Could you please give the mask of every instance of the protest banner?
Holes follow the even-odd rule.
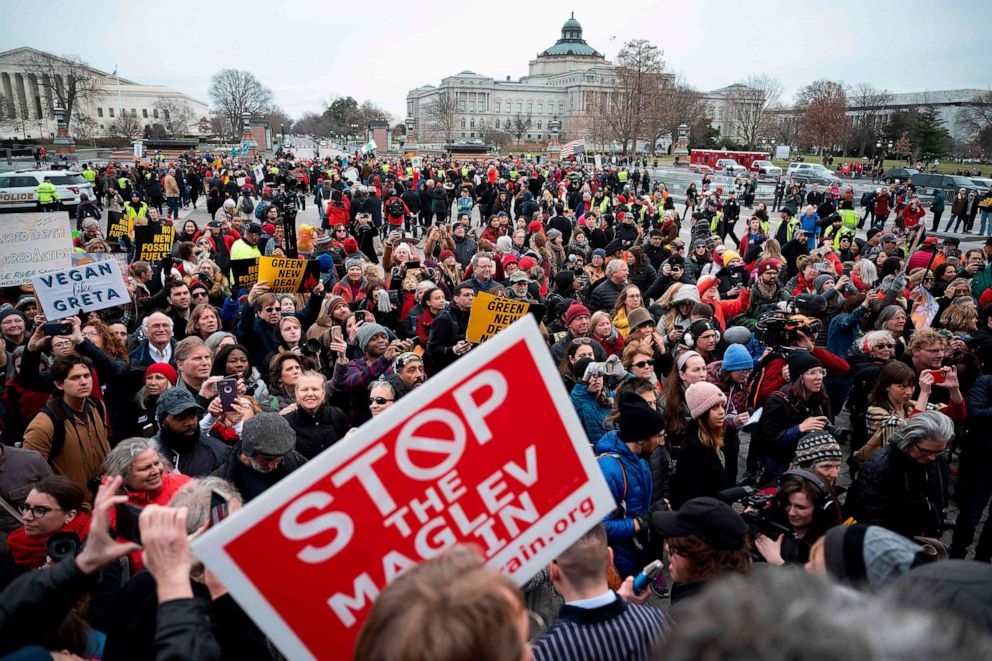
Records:
[[[255,165],[252,169],[255,178],[255,182],[256,186],[260,187],[263,185],[264,177],[264,173],[263,169],[261,165]]]
[[[530,307],[528,303],[495,296],[480,291],[476,296],[473,302],[466,334],[466,340],[473,343],[480,343],[485,341],[525,315]]]
[[[156,225],[136,225],[134,229],[135,261],[143,260],[153,264],[170,255],[174,240],[175,231],[174,226],[165,224]]]
[[[197,540],[192,549],[286,657],[293,659],[348,658],[361,626],[378,594],[402,571],[459,543],[478,544],[488,564],[521,585],[616,507],[535,321],[528,316],[424,383],[348,437],[323,452]]]
[[[259,267],[259,262],[258,258],[250,258],[246,259],[238,259],[230,261],[232,280],[232,285],[236,291],[242,289],[248,290],[258,281]]]
[[[305,260],[271,257],[259,257],[257,281],[265,281],[273,293],[304,293],[312,291],[319,280],[319,262],[315,260]]]
[[[118,262],[113,258],[34,276],[31,281],[34,287],[38,302],[44,313],[47,320],[52,321],[79,314],[95,311],[128,303],[131,299],[121,274]]]
[[[107,220],[107,227],[105,237],[113,250],[118,249],[120,238],[127,236],[128,232],[127,222],[122,213],[113,211],[108,211]]]
[[[73,249],[69,218],[66,212],[29,212],[3,215],[0,225],[0,288],[29,283],[34,276],[42,273],[70,268]]]

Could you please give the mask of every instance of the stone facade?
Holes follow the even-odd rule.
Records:
[[[56,104],[50,91],[29,63],[39,57],[61,60],[57,56],[30,48],[18,48],[0,53],[0,138],[51,137],[57,132],[53,109]],[[97,93],[80,107],[74,108],[70,128],[82,117],[88,118],[93,137],[109,136],[111,126],[122,109],[136,117],[142,128],[156,124],[165,124],[165,117],[155,106],[160,98],[186,105],[190,110],[194,119],[190,124],[189,134],[198,135],[200,120],[209,116],[209,108],[207,104],[169,87],[141,84],[122,78],[118,81],[113,74],[91,68],[90,72],[96,79],[98,87]]]

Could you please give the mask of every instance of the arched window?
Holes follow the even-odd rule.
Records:
[[[460,128],[465,129],[466,127],[466,120],[463,116],[460,121]]]
[[[475,118],[472,118],[470,121],[470,128],[473,129],[475,128],[476,123]]]

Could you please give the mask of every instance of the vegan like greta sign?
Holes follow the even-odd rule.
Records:
[[[107,260],[38,275],[32,278],[37,297],[47,319],[54,320],[74,315],[117,306],[128,303],[130,297],[120,272],[117,260]]]
[[[289,659],[348,658],[362,624],[379,593],[404,570],[461,542],[479,546],[490,565],[522,584],[616,507],[533,318],[528,316],[483,344],[362,427],[357,434],[334,445],[198,540],[193,550]]]

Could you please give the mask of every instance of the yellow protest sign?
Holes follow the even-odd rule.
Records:
[[[474,299],[470,314],[469,322],[466,334],[466,340],[473,343],[479,343],[483,342],[510,325],[526,314],[530,308],[530,304],[524,302],[496,296],[483,292],[479,292]]]
[[[259,257],[258,262],[258,281],[265,281],[273,293],[304,293],[312,291],[319,279],[319,262],[315,260],[306,260],[272,257]]]

